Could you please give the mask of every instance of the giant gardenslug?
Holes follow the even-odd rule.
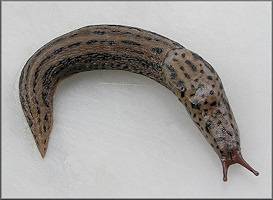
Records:
[[[57,84],[65,78],[74,74],[85,71],[106,69],[109,70],[124,70],[144,75],[155,80],[172,91],[185,106],[190,116],[197,127],[220,158],[223,168],[223,180],[227,182],[227,171],[229,166],[233,164],[238,163],[245,167],[256,175],[260,174],[252,168],[243,158],[241,153],[240,146],[239,131],[221,81],[219,76],[210,64],[197,54],[187,49],[180,44],[158,34],[138,28],[116,25],[91,25],[73,31],[63,35],[49,42],[34,53],[27,62],[22,70],[19,82],[19,87],[20,99],[23,111],[42,157],[44,158],[48,145],[50,133],[52,129],[53,121],[53,97]]]

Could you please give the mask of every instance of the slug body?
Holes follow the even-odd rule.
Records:
[[[109,70],[123,70],[144,75],[155,80],[172,91],[185,106],[190,116],[197,127],[218,155],[223,166],[224,180],[227,181],[227,171],[229,166],[235,163],[239,163],[257,175],[259,174],[242,158],[240,144],[239,131],[221,81],[218,75],[211,65],[195,53],[185,48],[176,42],[155,33],[132,27],[113,25],[94,25],[81,28],[61,36],[49,42],[34,53],[27,62],[21,73],[19,84],[20,99],[22,108],[35,140],[42,157],[44,157],[48,146],[49,138],[53,123],[53,97],[57,84],[65,78],[74,74],[85,71],[106,69]]]

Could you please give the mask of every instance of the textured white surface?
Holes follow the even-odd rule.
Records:
[[[2,60],[2,197],[190,197],[194,198],[215,197],[221,198],[228,197],[270,197],[272,188],[271,177],[271,149],[272,145],[271,118],[271,2],[233,2],[227,3],[211,2],[54,2],[2,2]],[[45,160],[41,158],[20,106],[18,95],[18,83],[20,72],[28,58],[40,47],[55,37],[80,27],[93,24],[120,24],[138,27],[158,33],[176,41],[199,54],[215,68],[221,78],[241,132],[242,153],[247,161],[260,172],[260,176],[256,177],[239,165],[230,166],[227,183],[222,182],[222,167],[217,156],[194,125],[183,106],[171,92],[159,84],[145,77],[127,72],[103,71],[81,73],[63,81],[57,88],[54,105],[54,124]]]

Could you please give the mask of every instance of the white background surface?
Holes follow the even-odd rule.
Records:
[[[212,2],[95,2],[29,2],[25,3],[11,2],[2,2],[2,9],[2,129],[2,197],[187,197],[235,197],[271,197],[272,184],[271,163],[271,52],[271,2],[232,2],[228,3]],[[215,68],[221,78],[241,132],[241,146],[244,157],[261,175],[257,177],[239,165],[230,166],[227,183],[222,182],[222,167],[217,156],[194,125],[183,106],[171,92],[156,82],[145,77],[127,72],[109,71],[102,71],[82,73],[65,80],[58,86],[54,101],[54,124],[45,160],[41,158],[22,111],[18,96],[18,85],[20,72],[28,58],[40,47],[52,39],[69,31],[91,24],[118,24],[134,26],[158,33],[176,41],[199,54]]]

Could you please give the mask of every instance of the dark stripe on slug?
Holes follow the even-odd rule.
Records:
[[[26,73],[27,71],[25,79],[27,80],[29,75],[30,70],[30,66],[29,64],[27,69]]]
[[[140,44],[130,40],[123,40],[122,43],[131,45],[140,46],[142,45]]]
[[[71,38],[77,36],[79,34],[75,33],[70,36]]]
[[[227,135],[233,136],[233,133],[227,130],[223,127],[222,130],[223,132],[229,134]]]
[[[44,63],[45,61],[51,58],[51,56],[48,56],[40,62],[39,67],[41,67]],[[39,68],[35,69],[38,70],[39,70]]]
[[[47,93],[46,92],[42,92],[42,98],[44,103],[48,108],[49,106],[49,105],[46,98],[47,98]]]
[[[97,40],[91,40],[85,43],[87,44],[90,45],[88,44],[93,44],[97,42]]]
[[[214,74],[215,72],[212,66],[206,61],[202,59],[202,60],[207,68],[211,71],[210,72]]]
[[[197,54],[192,52],[193,58],[196,60],[203,60],[202,57]]]
[[[30,127],[32,127],[33,123],[29,116],[27,116],[27,119],[29,120],[27,120]]]
[[[142,54],[143,56],[144,52],[135,50],[131,51],[138,54]]]
[[[41,49],[36,55],[36,57],[40,55],[44,49]]]
[[[62,51],[63,51],[64,47],[62,47],[58,49],[53,52],[54,55],[56,55]]]
[[[95,31],[92,33],[99,35],[103,35],[107,32],[103,31]]]
[[[81,43],[82,42],[78,42],[67,46],[69,48],[76,46],[79,46]]]
[[[57,40],[52,43],[55,44],[59,42],[65,38],[60,38],[58,39]]]

